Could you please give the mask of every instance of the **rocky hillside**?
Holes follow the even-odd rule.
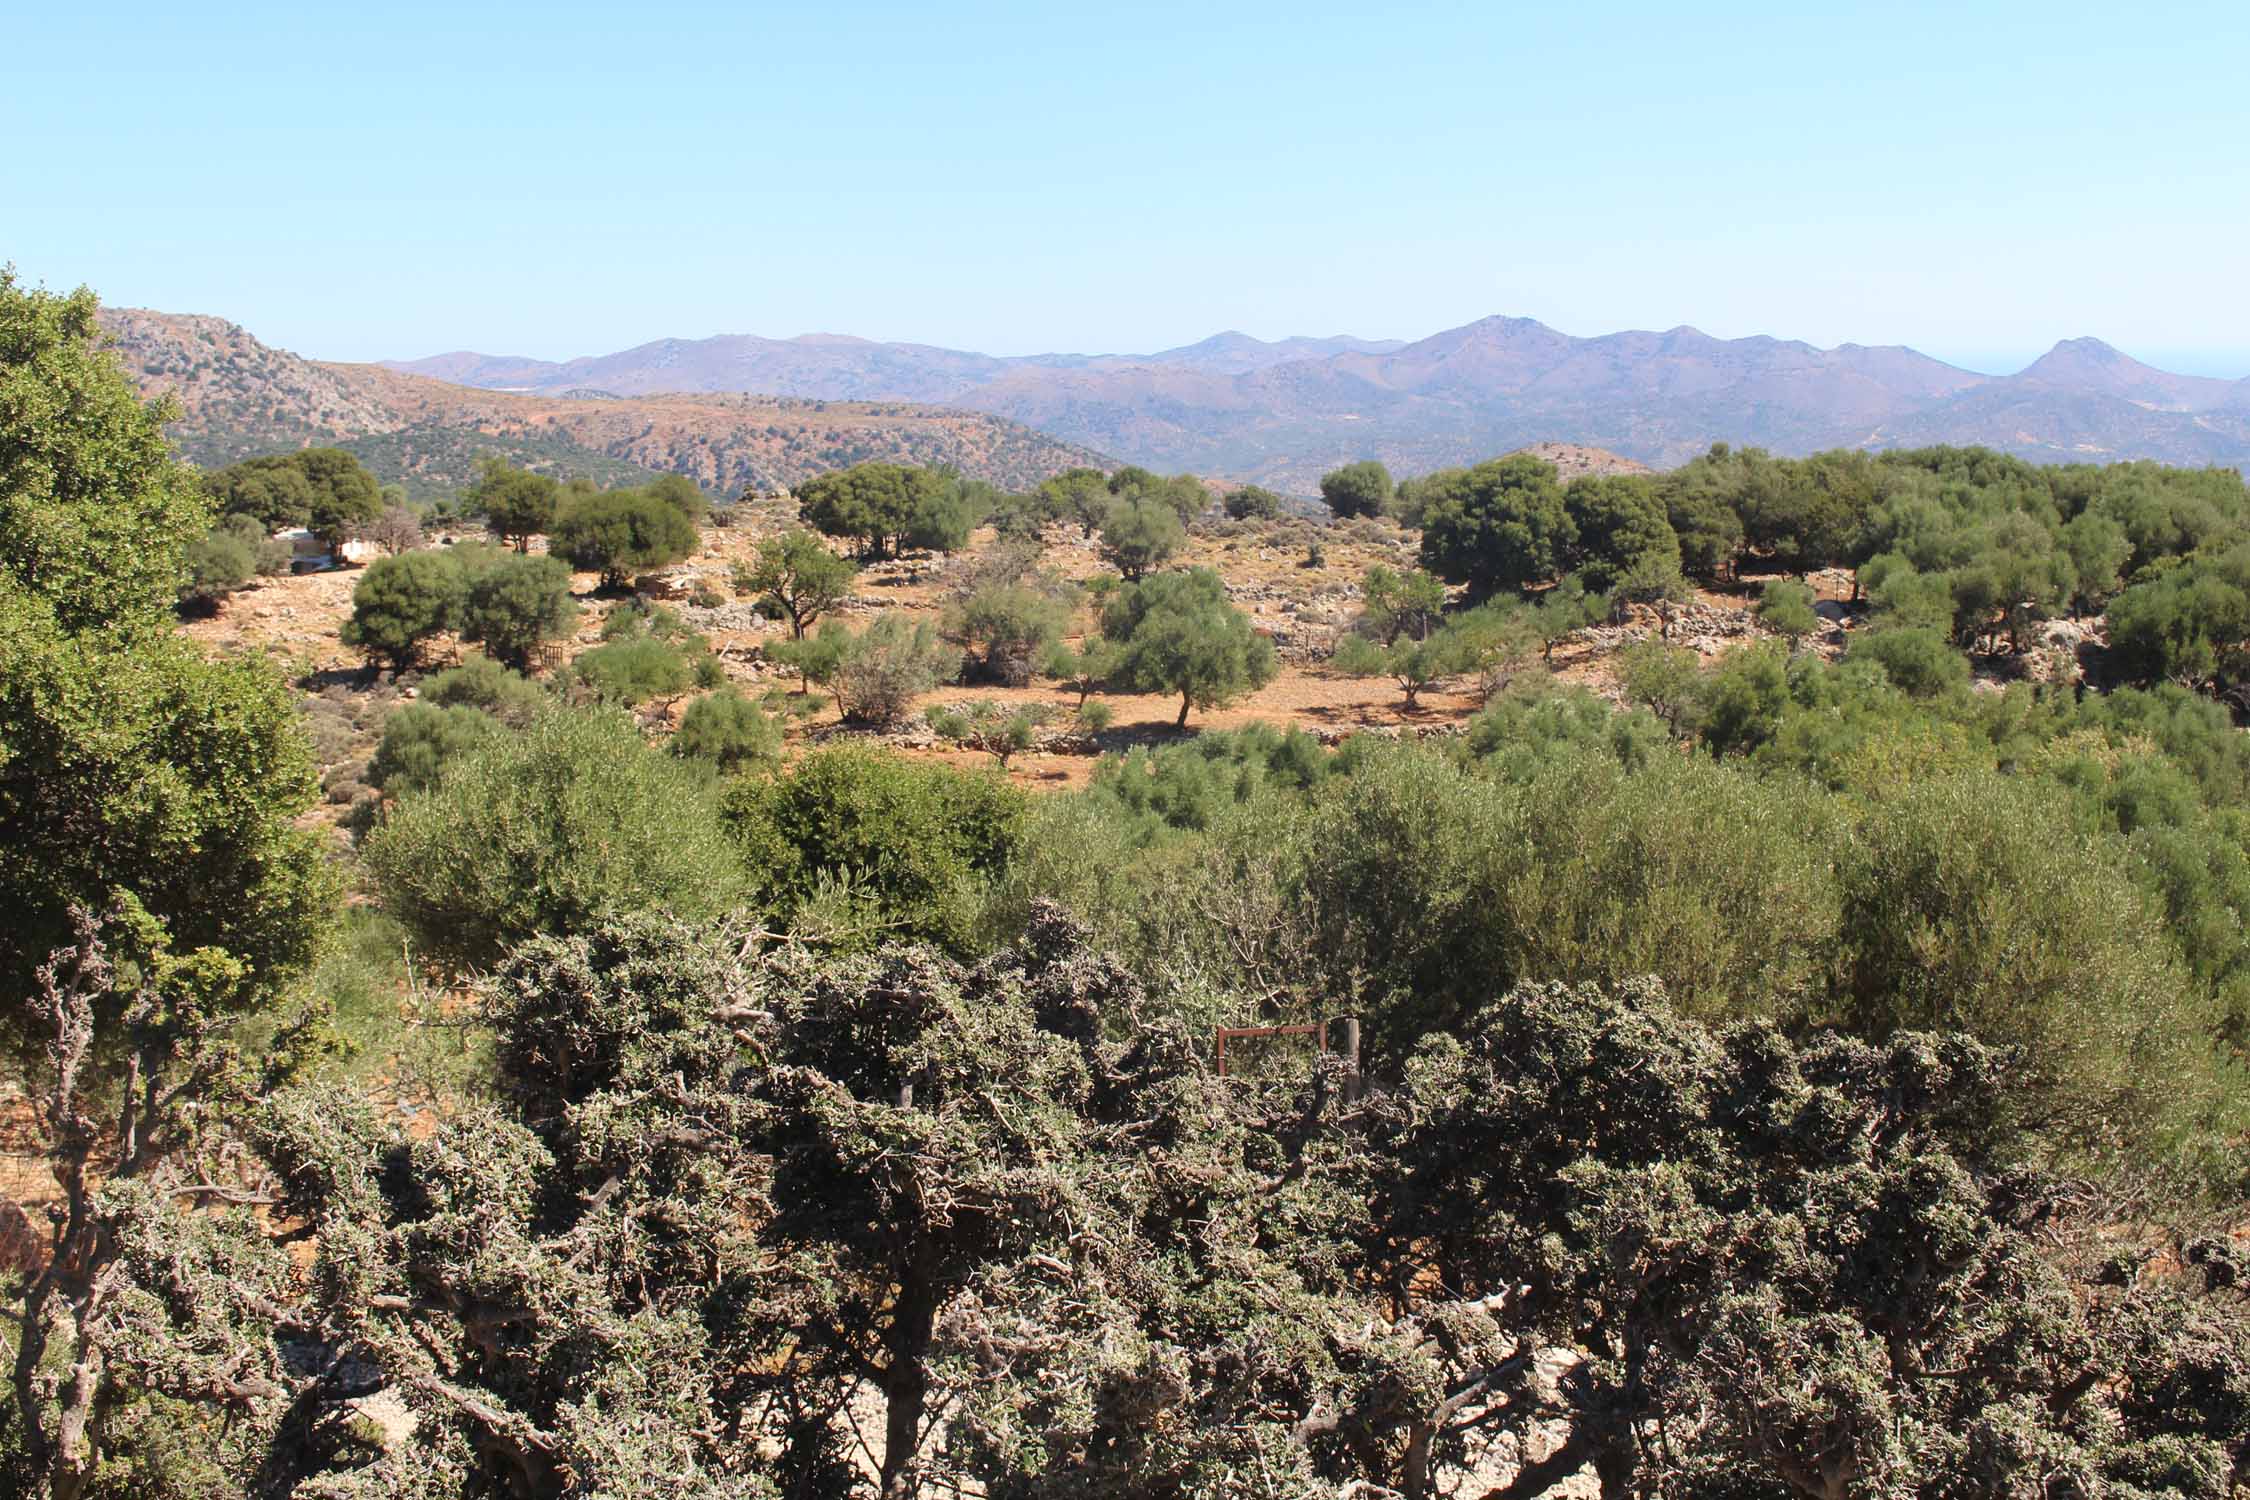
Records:
[[[318,442],[350,448],[382,478],[424,493],[456,488],[473,476],[477,459],[488,452],[553,473],[582,473],[608,484],[662,471],[685,474],[718,496],[787,487],[815,473],[869,459],[949,465],[1004,486],[1023,486],[1072,465],[1108,462],[1097,452],[1053,439],[995,414],[894,402],[853,402],[720,394],[619,397],[592,387],[538,394],[475,389],[376,366],[315,362],[262,344],[239,326],[214,318],[112,308],[102,315],[122,360],[146,391],[171,390],[184,408],[171,433],[183,456],[206,466]]]

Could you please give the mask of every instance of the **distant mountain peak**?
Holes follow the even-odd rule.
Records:
[[[2098,338],[2084,336],[2062,340],[2015,378],[2027,384],[2117,397],[2148,409],[2200,413],[2233,403],[2239,395],[2235,383],[2219,379],[2173,374],[2143,363]]]
[[[1157,353],[995,355],[830,334],[675,341],[557,365],[456,353],[403,367],[464,385],[539,393],[592,390],[628,397],[663,392],[753,392],[810,399],[927,402],[992,412],[1130,462],[1259,482],[1304,494],[1334,464],[1372,455],[1407,473],[1461,464],[1548,439],[1658,464],[1682,461],[1720,438],[1798,454],[1823,448],[1973,442],[2041,456],[2134,456],[2195,463],[2250,461],[2250,383],[2171,374],[2139,362],[2091,335],[2063,340],[2022,373],[1998,378],[1960,368],[1896,343],[1820,345],[1772,336],[1718,337],[1688,323],[1577,338],[1530,317],[1498,312],[1411,342],[1300,336],[1266,340],[1235,327]]]

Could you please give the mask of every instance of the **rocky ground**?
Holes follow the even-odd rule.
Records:
[[[1267,687],[1223,709],[1194,712],[1190,730],[1232,728],[1255,722],[1300,727],[1330,744],[1359,731],[1420,736],[1456,732],[1482,705],[1467,678],[1424,693],[1411,711],[1388,679],[1337,676],[1324,664],[1362,605],[1359,579],[1371,565],[1412,566],[1416,537],[1386,520],[1332,522],[1295,517],[1234,523],[1214,515],[1198,522],[1180,562],[1213,566],[1225,578],[1230,597],[1275,644],[1281,668]],[[347,767],[370,752],[389,708],[412,697],[414,685],[373,675],[337,638],[361,572],[349,570],[262,581],[182,628],[215,651],[251,651],[271,657],[305,692],[323,770],[348,794]],[[748,690],[797,689],[794,674],[766,658],[766,647],[787,634],[730,589],[731,568],[795,519],[786,503],[767,502],[725,527],[706,527],[698,555],[643,584],[708,637],[730,680]],[[1671,610],[1669,626],[1652,610],[1636,610],[1624,623],[1593,627],[1556,647],[1550,667],[1558,677],[1614,693],[1614,654],[1627,643],[1659,633],[1710,658],[1761,633],[1748,607],[1761,580],[1752,578],[1734,592],[1704,592]],[[1103,693],[1113,721],[1099,736],[1052,728],[1038,749],[1013,758],[1008,774],[1027,786],[1052,788],[1083,783],[1101,752],[1176,738],[1177,697]],[[985,531],[963,553],[888,561],[868,567],[841,613],[859,623],[888,610],[935,618],[996,543]],[[1040,680],[1023,688],[944,686],[921,700],[920,709],[984,698],[1046,705],[1059,725],[1077,705],[1074,693]],[[625,599],[597,592],[594,576],[581,573],[575,589],[584,612],[577,633],[550,655],[549,671],[599,642],[602,620]],[[1084,580],[1106,571],[1094,539],[1054,527],[1041,562],[1064,577]],[[988,758],[940,744],[916,714],[882,738],[909,753],[968,765]],[[1848,574],[1813,579],[1833,624],[1813,649],[1840,651],[1851,617]],[[851,733],[825,708],[790,730],[790,753]],[[652,734],[666,732],[686,705],[683,700],[644,716]],[[431,662],[442,667],[459,653],[441,644]]]

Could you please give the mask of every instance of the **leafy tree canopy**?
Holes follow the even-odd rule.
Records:
[[[1466,583],[1480,593],[1502,588],[1522,589],[1555,577],[1578,535],[1553,465],[1529,455],[1518,455],[1428,478],[1420,556],[1424,567],[1451,580]]]
[[[1321,496],[1338,518],[1382,515],[1391,507],[1395,488],[1389,470],[1379,461],[1365,460],[1341,467],[1323,476],[1320,482]]]
[[[569,501],[558,513],[551,539],[552,552],[579,570],[599,573],[603,587],[622,588],[633,574],[668,565],[691,555],[699,543],[695,525],[676,504],[646,491],[628,490],[601,493]]]
[[[1126,691],[1177,693],[1181,696],[1180,724],[1184,726],[1191,707],[1218,707],[1266,684],[1276,671],[1272,643],[1255,632],[1248,616],[1227,601],[1223,582],[1213,570],[1200,568],[1154,576],[1116,591],[1102,610],[1101,631],[1116,649],[1109,676]]]

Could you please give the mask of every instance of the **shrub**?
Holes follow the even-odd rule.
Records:
[[[1914,698],[1938,697],[1968,684],[1970,674],[1967,660],[1936,631],[1924,628],[1886,628],[1857,633],[1844,659],[1848,662],[1870,662],[1880,667],[1893,685]]]
[[[650,634],[631,633],[580,655],[572,664],[571,675],[600,702],[629,707],[658,698],[673,698],[685,692],[696,677],[690,657],[671,641]]]
[[[464,706],[481,710],[511,727],[521,727],[552,702],[544,688],[488,657],[474,655],[457,667],[433,676],[421,685],[419,702],[439,707]]]
[[[608,709],[556,709],[519,732],[495,735],[446,766],[434,786],[404,799],[364,845],[364,860],[385,908],[415,933],[421,949],[461,970],[489,965],[509,946],[534,935],[580,932],[608,913],[662,910],[690,920],[713,917],[745,902],[753,885],[736,845],[722,834],[706,777],[645,745],[629,718]]]
[[[435,785],[444,767],[503,730],[498,720],[475,707],[416,702],[406,705],[388,717],[380,744],[366,774],[368,783],[394,798]]]
[[[1271,519],[1279,516],[1283,509],[1283,498],[1274,492],[1255,485],[1244,485],[1232,491],[1224,498],[1223,504],[1226,515],[1234,520]]]
[[[258,570],[258,549],[256,543],[245,538],[225,521],[185,548],[186,574],[180,593],[184,602],[213,604],[248,583]],[[250,521],[253,532],[257,523]]]
[[[940,482],[918,494],[904,538],[907,545],[933,551],[956,552],[965,546],[974,530],[993,508],[991,487],[964,481],[953,475],[940,475]]]
[[[2212,1107],[2208,1020],[2198,1014],[2157,919],[2116,858],[2071,825],[2070,807],[2037,782],[1977,772],[1891,788],[1868,817],[1843,873],[1842,953],[1835,1018],[1876,1038],[1897,1030],[1960,1029],[1992,1044],[2022,1049],[2010,1096],[2028,1125],[2057,1130],[2089,1152],[2103,1153],[2131,1137],[2146,1138]]]
[[[709,762],[727,774],[755,765],[778,762],[783,736],[780,724],[737,690],[729,686],[696,700],[685,712],[669,746],[672,754]]]
[[[858,635],[846,639],[826,679],[846,719],[884,728],[903,718],[916,698],[959,673],[961,654],[943,643],[932,623],[893,613],[879,617]]]
[[[1774,579],[1765,584],[1755,611],[1760,623],[1770,630],[1789,639],[1793,647],[1800,644],[1804,638],[1820,632],[1821,622],[1814,608],[1814,597],[1810,588],[1796,580]]]
[[[861,910],[857,941],[891,943],[919,936],[958,949],[971,942],[986,883],[1007,864],[1026,814],[1027,797],[996,776],[910,761],[895,754],[842,746],[808,755],[787,775],[731,782],[725,797],[726,823],[750,867],[766,872],[776,916],[786,921],[842,883]]]

